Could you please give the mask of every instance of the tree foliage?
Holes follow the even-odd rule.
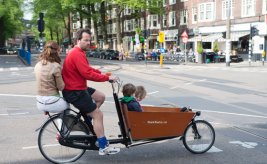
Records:
[[[198,54],[202,54],[203,53],[203,49],[202,42],[198,42],[197,45],[197,50]]]
[[[14,37],[18,34],[20,34],[23,29],[23,22],[22,24],[23,13],[20,7],[21,7],[22,3],[22,0],[0,0],[0,46],[4,46],[5,45],[5,41],[9,38]]]
[[[213,52],[217,53],[219,50],[219,48],[218,41],[216,40],[213,45]]]
[[[121,14],[124,9],[128,7],[137,11],[137,18],[135,19],[142,17],[140,10],[149,11],[154,14],[164,13],[160,9],[162,6],[162,0],[150,0],[149,2],[146,0],[115,0],[111,1],[107,0],[33,0],[34,3],[35,13],[43,12],[45,13],[46,29],[46,34],[48,29],[51,33],[57,28],[62,28],[63,23],[64,27],[68,32],[69,37],[71,41],[70,26],[73,24],[70,24],[71,20],[69,19],[74,15],[69,15],[78,13],[81,25],[80,27],[84,27],[82,23],[84,19],[88,19],[87,23],[93,21],[93,26],[89,23],[89,28],[93,28],[95,32],[95,41],[97,44],[98,28],[100,27],[103,36],[104,44],[107,43],[107,30],[106,26],[108,23],[106,19],[107,17],[107,10],[112,8],[115,9],[116,14],[116,18],[113,20],[116,24],[117,46],[119,50],[122,41],[121,18]],[[106,3],[109,5],[102,5]],[[137,29],[141,27],[136,26]],[[60,21],[63,22],[59,24]],[[108,9],[105,8],[109,7]]]

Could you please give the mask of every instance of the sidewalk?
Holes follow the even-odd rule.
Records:
[[[114,62],[110,68],[103,68],[109,70],[116,65],[118,65],[114,67],[117,67],[121,65],[132,65],[136,67],[143,68],[151,68],[155,69],[159,68],[160,69],[164,68],[168,69],[180,67],[188,67],[207,68],[211,67],[212,68],[223,68],[228,69],[243,68],[252,69],[267,70],[267,62],[266,60],[264,65],[263,67],[261,60],[256,62],[254,60],[250,65],[248,61],[244,61],[239,63],[230,63],[230,67],[226,67],[226,63],[210,63],[206,64],[190,63],[184,64],[186,63],[180,63],[173,61],[163,61],[163,65],[161,66],[159,65],[159,61],[147,61],[147,65],[146,66],[145,61],[136,61],[126,62],[122,61],[120,62]],[[29,70],[33,69],[35,65],[38,61],[38,58],[39,54],[32,54],[31,57],[31,66],[28,66],[24,64],[20,58],[16,55],[0,55],[0,71],[4,71],[25,70]],[[65,55],[61,55],[62,61],[63,61],[65,57]]]

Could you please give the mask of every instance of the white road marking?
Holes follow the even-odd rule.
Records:
[[[228,143],[240,145],[246,148],[252,149],[250,148],[255,148],[258,144],[254,142],[247,142],[235,141],[231,141]]]
[[[232,115],[241,116],[249,117],[262,118],[267,118],[267,116],[252,115],[246,114],[233,113],[227,112],[214,111],[204,110],[198,110],[200,111],[213,113],[224,114]],[[198,111],[197,109],[193,109],[193,110]]]
[[[12,71],[18,71],[20,69],[17,67],[13,67],[9,69]]]
[[[12,113],[8,115],[20,115],[29,114],[29,112],[24,112],[22,113]]]
[[[148,93],[148,95],[151,95],[159,92],[160,91],[156,91]]]
[[[185,83],[185,85],[190,85],[194,83],[191,82],[187,82],[189,83]]]
[[[220,149],[214,146],[213,146],[206,152],[211,153],[221,152],[224,151]]]
[[[37,96],[33,95],[25,95],[11,94],[0,94],[0,96],[4,96],[15,97],[32,97],[33,98]]]
[[[39,147],[37,146],[29,146],[27,147],[22,147],[23,150],[31,149],[35,149]],[[44,145],[43,147],[48,147],[61,146],[60,144],[52,144],[48,145]]]
[[[175,89],[179,87],[180,86],[175,86],[173,87],[169,88],[171,89]]]
[[[103,101],[106,103],[110,103],[114,104],[116,102],[112,101]]]
[[[207,81],[207,79],[203,79],[199,80],[200,82],[205,81]]]
[[[0,114],[0,116],[9,116],[22,115],[29,114],[29,112],[24,112],[20,113],[9,113],[11,114],[8,113]]]

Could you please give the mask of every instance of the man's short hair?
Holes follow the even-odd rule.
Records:
[[[83,39],[82,38],[82,34],[85,33],[92,35],[90,34],[92,34],[90,30],[91,29],[86,28],[84,29],[83,28],[79,29],[76,33],[76,38],[75,36],[76,41],[79,40]]]

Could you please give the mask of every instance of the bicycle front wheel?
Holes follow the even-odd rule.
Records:
[[[87,150],[81,149],[77,149],[61,145],[58,140],[60,136],[59,132],[57,128],[60,130],[62,126],[66,126],[66,125],[63,124],[66,122],[67,126],[72,122],[76,119],[78,119],[76,117],[72,115],[68,115],[64,116],[64,122],[62,125],[62,118],[58,115],[54,117],[52,117],[44,124],[40,130],[38,137],[38,146],[41,153],[47,160],[53,163],[66,163],[75,161],[81,157],[84,153]],[[90,134],[88,129],[84,123],[78,120],[77,125],[76,123],[72,129],[74,129],[70,132],[70,136],[71,134],[80,135],[86,135]]]
[[[213,146],[215,139],[215,133],[214,129],[211,124],[206,121],[202,120],[196,120],[188,125],[184,133],[183,139],[183,143],[186,149],[191,152],[197,154],[205,153],[207,151]]]

